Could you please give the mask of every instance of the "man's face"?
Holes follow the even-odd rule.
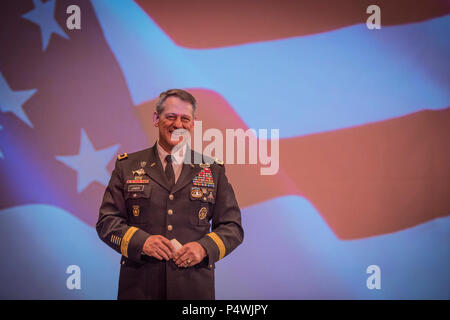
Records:
[[[155,111],[154,118],[154,125],[159,128],[159,137],[161,146],[169,151],[182,140],[172,141],[172,134],[175,129],[186,129],[192,134],[194,123],[193,109],[191,104],[182,100],[174,95],[166,99],[163,104],[164,108],[163,112],[158,116]]]

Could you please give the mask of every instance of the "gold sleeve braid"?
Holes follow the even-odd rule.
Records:
[[[131,239],[134,234],[138,229],[137,227],[130,227],[123,236],[121,246],[121,251],[122,255],[128,258],[128,249],[129,243]]]
[[[220,238],[215,232],[210,232],[212,233],[207,234],[215,243],[217,246],[219,250],[219,260],[223,258],[225,255],[226,251],[225,246],[223,242]]]

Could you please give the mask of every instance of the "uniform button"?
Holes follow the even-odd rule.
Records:
[[[213,265],[211,265],[213,264],[209,265],[209,268],[212,269]]]
[[[134,198],[138,196],[137,195],[135,192],[133,195]]]
[[[205,197],[203,197],[203,200],[206,201],[208,199]]]
[[[173,226],[172,225],[168,225],[167,229],[170,231],[174,230],[173,229]]]
[[[173,210],[171,209],[169,209],[168,212],[169,215],[172,215],[173,214]]]
[[[122,261],[122,265],[125,264],[125,261]]]
[[[170,194],[169,197],[170,200],[173,200],[174,198],[173,194]]]

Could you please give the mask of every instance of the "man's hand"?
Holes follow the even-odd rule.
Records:
[[[179,267],[190,267],[195,265],[202,261],[206,255],[206,251],[200,243],[193,241],[195,242],[189,242],[184,245],[176,252],[174,256],[174,260],[175,264]]]
[[[175,249],[171,242],[166,238],[160,235],[153,235],[148,237],[145,242],[143,247],[143,251],[147,256],[152,256],[160,260],[164,259],[167,260],[172,259],[175,253]]]

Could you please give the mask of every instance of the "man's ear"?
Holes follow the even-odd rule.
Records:
[[[157,112],[155,111],[153,115],[153,122],[155,127],[158,127],[159,121],[159,116]]]

